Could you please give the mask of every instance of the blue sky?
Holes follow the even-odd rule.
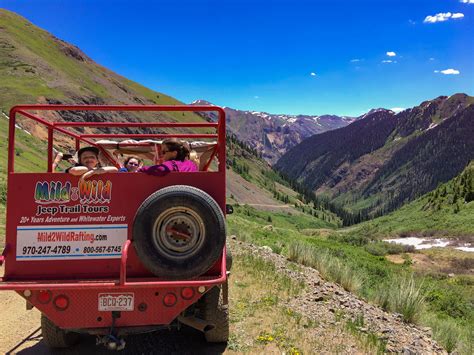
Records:
[[[198,99],[205,99],[219,105],[241,109],[293,114],[321,114],[358,115],[375,107],[408,108],[438,96],[464,92],[474,96],[474,0],[362,0],[291,1],[287,0],[149,1],[91,1],[44,1],[0,0],[0,7],[14,11],[58,37],[76,45],[98,63],[146,86],[188,102]]]

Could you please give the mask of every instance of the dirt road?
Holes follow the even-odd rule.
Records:
[[[96,346],[96,337],[83,335],[79,344],[70,349],[57,351],[52,351],[43,343],[40,328],[40,313],[35,309],[29,311],[25,310],[25,301],[14,292],[0,292],[0,304],[2,304],[2,322],[0,322],[0,354],[7,354],[92,354],[114,354],[101,346]],[[220,354],[224,352],[226,345],[210,345],[206,343],[201,333],[190,328],[186,328],[179,332],[175,331],[164,330],[151,333],[126,337],[126,348],[119,354],[168,354],[172,353],[189,354],[201,353],[212,354]]]
[[[283,203],[273,198],[269,192],[260,188],[256,185],[245,180],[241,176],[230,170],[227,170],[227,197],[233,196],[232,197],[238,204],[246,204],[261,210],[282,212],[281,211],[296,213],[300,213],[289,205]]]

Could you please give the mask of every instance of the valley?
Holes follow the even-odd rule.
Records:
[[[227,108],[227,201],[235,210],[227,219],[227,238],[236,255],[235,268],[231,277],[231,337],[226,349],[227,353],[264,352],[309,353],[313,351],[355,352],[414,351],[429,347],[434,352],[473,353],[474,305],[474,145],[474,97],[460,93],[431,99],[398,113],[387,109],[374,109],[358,117],[327,115],[288,115]],[[0,10],[0,213],[0,247],[4,248],[7,162],[8,110],[17,103],[132,104],[174,105],[183,103],[170,96],[144,87],[97,64],[78,48],[55,37],[12,12]],[[17,128],[16,169],[19,173],[46,171],[46,132],[21,121]],[[215,120],[212,115],[180,113],[106,115],[85,113],[70,114],[61,112],[53,117],[65,121],[112,122],[167,121],[175,122]],[[37,322],[39,312],[33,311],[33,316],[19,315],[24,321],[24,329],[12,328],[12,342],[3,341],[1,349],[6,351],[21,343]],[[22,347],[31,351],[46,351],[35,332]],[[19,308],[18,301],[2,294],[4,304]],[[65,149],[71,143],[64,139],[54,148]],[[432,248],[415,248],[414,243],[420,246],[434,244]],[[280,331],[288,324],[287,334]],[[200,100],[192,104],[209,104]],[[395,239],[403,244],[388,243]],[[358,315],[359,306],[365,311]]]

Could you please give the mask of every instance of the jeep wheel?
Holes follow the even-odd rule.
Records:
[[[134,246],[139,257],[144,266],[154,274],[165,279],[184,279],[196,277],[207,271],[220,257],[225,243],[225,221],[224,216],[218,204],[212,197],[202,190],[190,186],[178,185],[164,188],[149,196],[142,204],[136,213],[133,229]]]
[[[41,328],[43,340],[48,347],[53,348],[67,348],[78,343],[80,335],[77,333],[69,332],[58,327],[50,320],[46,316],[42,314],[41,317]]]
[[[199,302],[200,302],[200,315],[203,320],[207,321],[215,326],[212,330],[205,332],[205,337],[206,341],[212,343],[223,342],[227,342],[229,337],[229,316],[228,305],[224,304],[224,300],[222,287],[215,286],[204,295]],[[227,287],[227,285],[223,285],[223,287]]]

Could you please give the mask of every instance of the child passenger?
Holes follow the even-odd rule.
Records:
[[[115,167],[110,166],[106,167],[101,167],[99,160],[99,148],[91,146],[81,148],[78,152],[78,158],[79,162],[73,167],[66,169],[65,172],[75,176],[81,176],[81,179],[85,179],[98,174],[102,174],[110,172],[116,172],[119,170]]]
[[[118,171],[121,172],[137,172],[141,166],[143,161],[139,158],[134,156],[130,156],[125,159],[124,164],[120,163],[121,167]]]
[[[171,171],[188,172],[194,172],[198,171],[198,167],[193,161],[189,160],[190,150],[189,145],[185,142],[183,142],[175,138],[164,139],[161,145],[159,156],[160,160],[159,159],[160,164],[151,166],[144,166],[137,171],[152,175],[163,175],[163,174]]]

